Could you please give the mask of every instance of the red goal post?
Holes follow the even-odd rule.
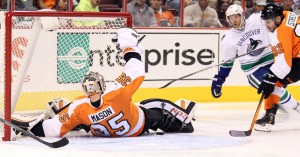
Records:
[[[132,16],[128,13],[110,13],[74,12],[39,12],[0,12],[0,63],[1,67],[0,74],[0,90],[1,94],[0,99],[0,116],[6,120],[11,121],[11,114],[29,114],[40,113],[47,108],[47,103],[52,100],[58,98],[63,98],[71,101],[78,96],[82,94],[80,82],[87,72],[91,70],[101,72],[104,76],[108,76],[108,80],[113,79],[116,73],[115,66],[122,66],[123,64],[119,56],[119,52],[110,41],[119,27],[132,27]],[[11,127],[0,123],[0,133],[2,140],[7,141],[11,140]]]

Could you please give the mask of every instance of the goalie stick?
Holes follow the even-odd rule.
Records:
[[[68,144],[69,142],[69,140],[65,137],[57,141],[52,143],[50,142],[45,141],[29,132],[23,129],[0,117],[0,121],[5,124],[17,130],[18,131],[19,131],[25,135],[32,138],[37,141],[48,146],[52,148],[59,148],[64,146]]]
[[[229,133],[231,136],[236,137],[243,137],[250,136],[254,127],[255,123],[261,107],[263,98],[264,98],[264,94],[262,94],[258,105],[252,121],[251,125],[249,130],[245,131],[230,130]]]
[[[251,50],[246,53],[231,59],[225,61],[221,63],[207,67],[205,68],[192,73],[181,77],[176,79],[174,79],[163,86],[158,89],[161,89],[165,88],[167,87],[176,81],[181,80],[185,78],[199,73],[205,71],[209,69],[211,69],[225,63],[233,61],[239,58],[250,54],[256,51],[265,49],[266,48],[270,46],[269,44],[268,46],[264,46],[260,48],[255,50]]]

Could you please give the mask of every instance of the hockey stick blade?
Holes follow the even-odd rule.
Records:
[[[64,146],[68,144],[69,142],[69,140],[65,137],[57,141],[52,143],[50,142],[45,141],[29,132],[21,128],[16,125],[12,124],[11,122],[7,121],[4,119],[0,117],[0,121],[5,124],[19,131],[25,135],[32,138],[37,141],[48,146],[52,148],[59,148]]]
[[[67,145],[68,143],[69,145],[69,140],[65,137],[55,142],[51,143],[45,141],[43,141],[47,143],[43,143],[46,145],[52,148],[59,148]]]
[[[243,137],[250,136],[252,132],[252,130],[245,131],[231,130],[230,129],[229,133],[231,136],[236,137]]]
[[[244,56],[248,55],[257,51],[263,50],[264,49],[270,46],[271,45],[266,45],[268,46],[264,46],[255,50],[248,51],[247,53],[240,55],[234,58],[230,59],[218,64],[210,66],[205,68],[192,73],[181,77],[176,79],[174,79],[169,82],[163,86],[158,89],[161,89],[165,88],[167,87],[173,83],[177,81],[181,80],[188,77],[199,73],[205,71],[209,69],[211,69],[225,63],[233,61]]]
[[[260,109],[262,105],[263,97],[264,99],[264,94],[262,94],[260,99],[255,113],[253,119],[249,130],[248,131],[244,131],[230,130],[229,133],[231,136],[236,137],[243,137],[250,136],[254,127],[254,126],[256,122],[257,117],[259,113]]]

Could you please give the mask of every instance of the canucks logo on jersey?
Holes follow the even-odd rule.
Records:
[[[248,55],[255,56],[256,56],[263,52],[264,49],[254,50],[258,47],[257,46],[262,44],[262,41],[260,40],[255,40],[251,38],[249,38],[250,42],[251,43],[247,45],[247,52],[248,52],[252,51],[253,52]]]

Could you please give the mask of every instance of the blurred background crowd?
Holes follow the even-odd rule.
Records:
[[[231,27],[226,20],[225,13],[228,7],[233,4],[242,4],[241,0],[15,0],[15,4],[13,6],[14,10],[19,11],[53,10],[58,11],[91,12],[129,12],[133,18],[133,26],[136,27],[196,27],[212,28]],[[247,18],[253,13],[261,11],[266,4],[271,3],[277,3],[283,6],[284,10],[292,11],[299,14],[298,9],[300,5],[300,0],[245,0],[245,17]],[[0,3],[1,10],[7,10],[7,6],[11,7],[11,0],[1,0]],[[184,19],[182,23],[180,23],[180,19]]]

